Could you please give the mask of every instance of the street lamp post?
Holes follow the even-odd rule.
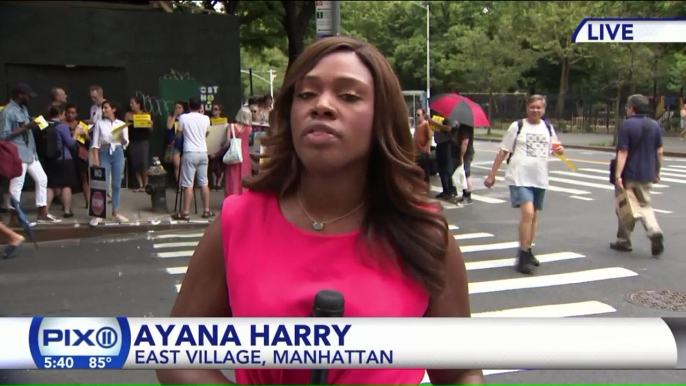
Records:
[[[429,113],[429,100],[431,95],[430,90],[430,40],[430,4],[428,1],[424,3],[414,2],[411,3],[415,5],[424,8],[426,11],[426,67],[427,65],[426,74],[426,98],[427,106],[426,104],[427,113]]]

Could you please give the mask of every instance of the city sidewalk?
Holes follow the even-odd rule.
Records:
[[[564,146],[568,148],[586,149],[612,152],[615,149],[612,146],[613,134],[573,133],[558,133],[559,137]],[[673,136],[663,136],[663,140],[666,156],[677,157],[686,157],[686,140],[681,142],[680,138]],[[506,130],[493,130],[490,137],[486,135],[487,129],[475,129],[475,139],[494,142],[500,142]]]
[[[82,193],[74,194],[72,210],[74,217],[66,219],[63,215],[61,204],[53,203],[50,207],[50,213],[54,216],[61,219],[60,223],[48,224],[36,223],[37,210],[35,206],[33,191],[23,191],[21,199],[21,205],[32,225],[32,230],[37,241],[49,241],[65,239],[97,237],[105,235],[135,233],[176,229],[189,229],[205,227],[219,215],[224,197],[223,191],[210,193],[211,210],[215,213],[214,217],[207,219],[202,218],[203,209],[202,200],[196,188],[197,214],[193,202],[191,206],[191,221],[174,220],[170,217],[174,211],[176,193],[174,189],[167,189],[167,206],[169,213],[153,213],[150,196],[145,193],[135,193],[128,189],[121,189],[121,204],[118,212],[129,219],[129,223],[117,224],[111,217],[111,203],[108,203],[108,219],[94,228],[89,226],[90,218],[85,207],[85,199]],[[9,222],[9,214],[2,213],[2,222]],[[23,233],[20,227],[13,226],[14,229]],[[7,206],[3,203],[3,208]]]

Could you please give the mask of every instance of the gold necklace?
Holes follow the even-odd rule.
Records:
[[[342,216],[326,221],[318,221],[313,218],[306,209],[301,199],[300,190],[298,190],[297,195],[298,200],[299,204],[306,215],[313,221],[312,228],[317,231],[321,231],[324,229],[324,225],[330,223],[338,221],[351,215],[357,211],[363,206],[364,202],[363,202],[354,209],[348,213]]]

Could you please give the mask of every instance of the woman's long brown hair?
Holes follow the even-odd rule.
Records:
[[[279,195],[295,192],[303,166],[296,153],[292,138],[290,113],[296,84],[324,57],[332,53],[342,51],[354,52],[370,71],[374,79],[375,107],[373,122],[373,136],[367,176],[367,212],[362,225],[362,232],[371,250],[375,250],[381,240],[382,247],[397,261],[398,256],[405,267],[430,294],[440,292],[444,286],[444,268],[449,234],[447,224],[438,205],[430,202],[427,196],[429,189],[423,179],[423,171],[415,163],[407,106],[398,80],[389,63],[375,48],[364,42],[347,37],[338,36],[319,40],[308,47],[289,68],[270,115],[271,134],[260,142],[268,148],[265,163],[261,165],[259,174],[246,180],[243,185],[253,191],[269,192]]]

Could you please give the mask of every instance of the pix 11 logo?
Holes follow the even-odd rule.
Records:
[[[37,363],[42,363],[46,357],[80,357],[84,358],[93,357],[127,357],[130,344],[130,329],[127,319],[123,317],[115,318],[50,318],[34,317],[31,324],[29,342],[32,355]]]
[[[686,42],[686,18],[585,18],[577,27],[572,37],[572,42],[577,43],[681,43]]]

